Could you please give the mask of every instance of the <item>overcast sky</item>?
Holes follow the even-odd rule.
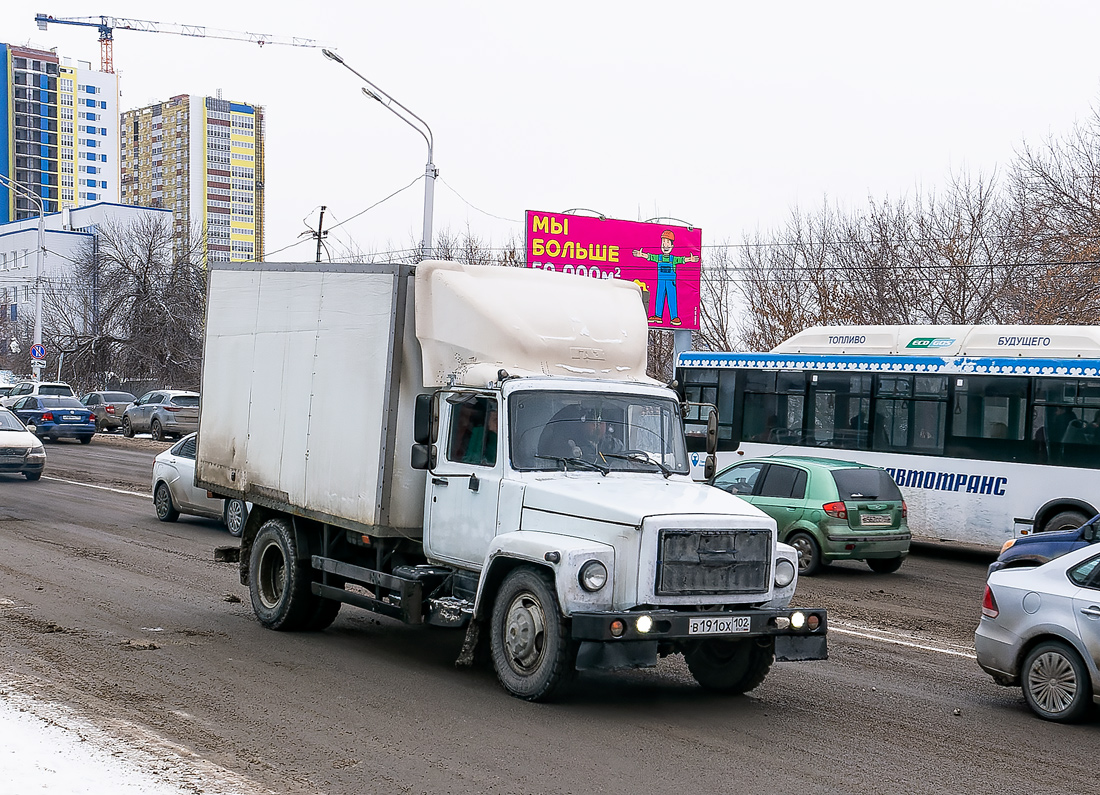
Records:
[[[37,11],[61,17],[96,13],[275,35],[308,37],[331,44],[353,66],[431,124],[441,179],[436,188],[435,228],[471,232],[499,246],[511,236],[522,242],[524,211],[588,208],[622,219],[673,217],[702,228],[704,247],[782,225],[793,207],[818,208],[826,198],[845,207],[941,186],[953,170],[989,171],[1006,166],[1021,143],[1063,133],[1089,113],[1100,87],[1095,38],[1100,25],[1100,2],[784,2],[412,2],[192,2],[168,6],[125,0],[43,0],[36,6],[0,3],[0,40],[58,49],[60,54],[99,64],[96,29],[56,25],[40,33],[32,19]],[[267,251],[291,245],[327,204],[326,225],[347,220],[422,175],[428,150],[422,138],[382,106],[361,96],[359,79],[314,49],[267,46],[119,30],[114,51],[124,110],[187,92],[261,104],[267,108]],[[423,181],[331,232],[334,253],[351,246],[377,252],[406,247],[421,237]],[[308,240],[273,259],[313,259],[314,247]]]

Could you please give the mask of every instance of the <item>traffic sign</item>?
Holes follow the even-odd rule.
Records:
[[[36,344],[31,346],[30,352],[32,360],[43,360],[45,357],[45,351],[44,346],[40,344]]]

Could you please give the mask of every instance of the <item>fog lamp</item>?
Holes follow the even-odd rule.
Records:
[[[644,634],[648,633],[653,628],[653,621],[651,617],[647,615],[643,615],[636,620],[636,628],[639,633]]]
[[[793,629],[802,629],[806,624],[806,615],[800,611],[796,611],[790,615],[790,624]]]
[[[610,634],[614,637],[620,637],[623,635],[625,628],[624,622],[617,619],[612,621],[609,628]]]

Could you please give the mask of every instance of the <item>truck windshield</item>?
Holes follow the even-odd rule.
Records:
[[[687,474],[689,470],[679,405],[673,400],[649,395],[553,391],[513,392],[509,406],[510,452],[513,467],[519,470],[583,470],[653,472]]]

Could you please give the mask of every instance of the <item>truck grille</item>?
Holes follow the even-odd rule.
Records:
[[[665,529],[660,531],[656,580],[657,595],[707,595],[759,593],[767,591],[771,564],[772,534],[770,530],[707,530]]]

